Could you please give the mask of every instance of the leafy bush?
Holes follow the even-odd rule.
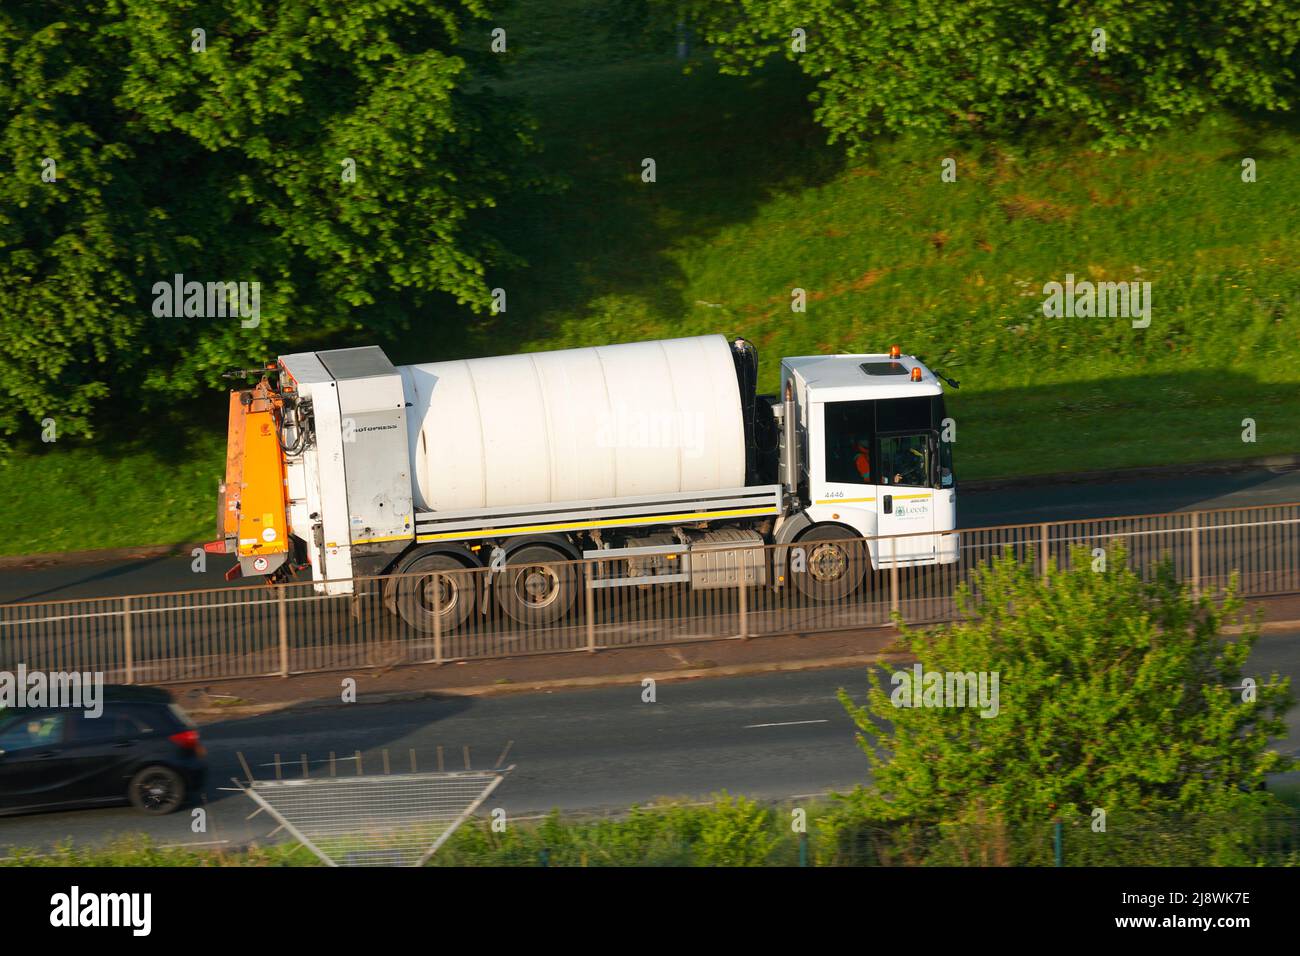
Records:
[[[1061,821],[1061,862],[1067,866],[1300,866],[1300,815],[1268,793],[1235,795],[1225,810],[1202,814],[1176,814],[1118,810],[1108,815],[1102,831],[1090,814],[1066,814]],[[851,804],[842,804],[821,818],[815,831],[814,860],[820,866],[1053,866],[1056,861],[1056,828],[1053,820],[1011,822],[995,814],[973,812],[958,820],[938,824],[872,820]]]
[[[555,811],[538,824],[512,823],[502,832],[494,832],[490,821],[474,821],[461,828],[433,860],[434,865],[540,865],[543,861],[549,866],[760,866],[769,861],[783,837],[772,810],[744,797],[722,794],[709,806],[688,806],[666,802],[646,807],[636,807],[623,819],[566,819]]]
[[[667,805],[651,808],[634,807],[624,820],[566,820],[556,810],[539,823],[512,823],[500,832],[494,831],[490,820],[472,821],[461,828],[433,859],[433,866],[644,866],[689,865],[689,844],[699,830],[693,809]]]
[[[732,797],[724,795],[716,801],[710,811],[702,818],[695,858],[698,865],[715,866],[762,866],[767,860],[780,841],[780,837],[773,832],[775,825],[772,811],[742,796]]]
[[[871,787],[860,787],[846,798],[849,821],[871,821],[895,834],[902,825],[933,829],[926,859],[941,845],[962,861],[968,859],[953,836],[978,829],[982,847],[1003,841],[1000,862],[1034,862],[1045,844],[1041,831],[1055,819],[1090,820],[1098,814],[1141,817],[1143,826],[1224,814],[1263,787],[1266,775],[1287,769],[1294,763],[1271,747],[1272,739],[1285,735],[1284,715],[1293,703],[1287,678],[1257,676],[1253,695],[1242,689],[1246,661],[1259,635],[1254,622],[1245,618],[1233,585],[1220,599],[1192,597],[1165,563],[1148,583],[1127,566],[1124,549],[1117,545],[1103,559],[1079,548],[1067,567],[1039,575],[1034,562],[1007,554],[976,570],[973,585],[959,590],[960,619],[929,634],[904,627],[902,640],[916,656],[926,690],[920,706],[915,706],[915,669],[893,675],[891,692],[873,669],[865,704],[857,704],[841,689],[840,699],[858,727],[860,744],[875,772]],[[984,675],[995,692],[992,707],[947,698],[950,677]],[[1030,834],[1031,852],[1026,857],[1013,835]],[[1223,636],[1230,621],[1243,629],[1234,639]],[[830,845],[832,855],[845,849],[841,838]]]
[[[317,858],[299,844],[289,843],[263,847],[255,846],[231,852],[203,848],[160,847],[147,837],[124,837],[102,846],[87,847],[65,842],[46,852],[25,848],[14,849],[0,859],[0,866],[85,867],[109,867],[128,866],[151,867],[307,866],[317,864]]]

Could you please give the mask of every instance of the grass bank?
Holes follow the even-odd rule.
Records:
[[[962,381],[949,406],[958,423],[958,469],[968,479],[1252,457],[1300,451],[1300,235],[1300,133],[1295,124],[1221,115],[1165,137],[1147,151],[1109,155],[1068,142],[1018,143],[883,139],[869,157],[849,162],[810,119],[806,81],[781,65],[749,78],[719,77],[704,60],[687,76],[675,59],[603,17],[591,0],[519,0],[505,24],[515,51],[503,87],[528,99],[541,123],[546,165],[569,184],[561,194],[532,197],[492,212],[497,229],[530,262],[527,269],[490,277],[508,293],[507,313],[488,319],[443,313],[386,347],[397,363],[722,331],[747,336],[760,346],[764,389],[776,390],[776,367],[782,355],[883,349],[896,342]],[[0,497],[11,520],[0,554],[185,542],[208,535],[222,463],[224,397],[212,394],[212,418],[185,429],[138,421],[92,441],[23,446],[0,470]],[[1151,282],[1151,325],[1135,329],[1127,318],[1047,318],[1042,311],[1044,283],[1078,280]],[[1240,164],[1247,156],[1257,163],[1257,182],[1243,183]],[[807,312],[790,311],[795,287],[807,292]],[[956,182],[941,181],[943,159],[956,160]],[[645,158],[655,159],[656,182],[640,178]]]

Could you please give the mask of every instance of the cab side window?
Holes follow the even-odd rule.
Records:
[[[872,453],[874,437],[873,402],[867,401],[827,403],[824,407],[825,480],[829,482],[855,484],[872,484],[876,468]]]
[[[882,437],[880,441],[882,484],[921,487],[928,487],[930,471],[930,452],[928,435],[913,435]]]

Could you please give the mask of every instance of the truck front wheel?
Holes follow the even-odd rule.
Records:
[[[528,545],[517,550],[507,558],[505,567],[492,586],[504,611],[513,619],[523,624],[547,624],[555,622],[567,614],[575,600],[577,575],[568,558],[550,547],[543,545]]]
[[[826,602],[842,599],[855,592],[861,583],[868,560],[862,540],[850,540],[852,532],[839,525],[815,525],[798,538],[790,548],[790,577],[799,592],[812,600]]]
[[[417,558],[403,568],[397,584],[397,607],[399,615],[408,625],[424,633],[435,633],[435,618],[443,632],[451,631],[463,624],[473,612],[477,602],[477,593],[481,585],[481,579],[453,556],[445,554],[432,554]]]

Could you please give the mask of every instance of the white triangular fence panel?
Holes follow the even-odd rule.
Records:
[[[483,803],[513,767],[498,770],[394,774],[241,782],[244,793],[272,815],[285,830],[330,866],[422,866]]]

